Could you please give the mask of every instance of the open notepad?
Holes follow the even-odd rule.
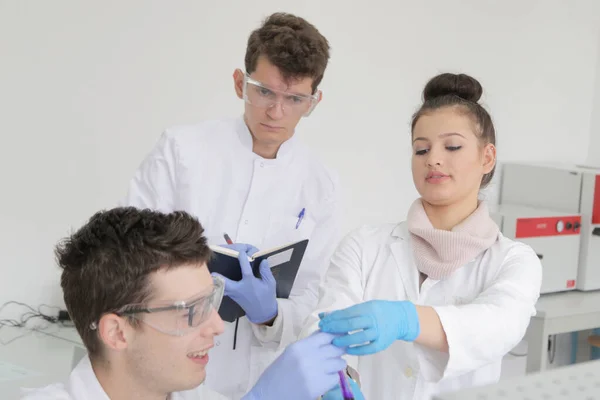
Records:
[[[248,257],[254,274],[257,278],[261,278],[259,270],[262,260],[267,259],[276,282],[276,297],[281,298],[288,298],[292,289],[299,268],[308,244],[309,240],[306,239],[274,248],[262,250]],[[218,273],[232,280],[237,281],[241,280],[242,276],[238,258],[240,252],[224,247],[214,245],[210,247],[213,252],[213,256],[208,263],[209,271]],[[225,295],[219,309],[219,314],[224,321],[232,322],[245,315],[244,310],[230,298]]]

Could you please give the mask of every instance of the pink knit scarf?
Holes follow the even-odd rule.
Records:
[[[433,227],[423,207],[421,199],[417,199],[410,208],[407,219],[408,229],[411,235],[414,255],[418,270],[432,279],[439,280],[449,277],[452,273],[490,247],[498,238],[499,229],[496,223],[490,217],[488,208],[485,202],[480,202],[477,209],[469,216],[450,231],[440,230]]]

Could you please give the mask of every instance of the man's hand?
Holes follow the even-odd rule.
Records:
[[[321,332],[317,332],[288,346],[281,356],[276,359],[263,373],[253,388],[242,400],[277,400],[281,399],[296,400],[315,399],[336,387],[339,383],[338,371],[344,370],[346,363],[343,358],[344,350],[332,345],[332,340],[335,336]]]
[[[271,324],[277,315],[278,311],[278,306],[276,298],[276,283],[267,260],[262,261],[259,268],[262,279],[255,277],[252,270],[248,257],[258,251],[255,247],[245,244],[235,244],[223,246],[239,251],[239,255],[238,259],[241,267],[242,279],[239,281],[234,281],[222,276],[225,282],[224,295],[229,297],[242,307],[251,322],[257,324]]]

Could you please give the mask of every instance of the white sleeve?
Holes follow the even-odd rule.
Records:
[[[133,206],[139,208],[148,208],[164,212],[170,212],[174,210],[176,206],[175,202],[177,186],[177,174],[178,150],[177,145],[172,137],[166,132],[161,135],[159,140],[148,156],[145,158],[135,173],[129,184],[127,196],[121,201],[120,205],[125,206]]]
[[[319,293],[320,297],[316,309],[308,317],[300,334],[300,338],[304,338],[318,330],[319,316],[321,312],[330,312],[346,308],[364,301],[364,286],[362,268],[362,248],[361,244],[363,241],[357,232],[348,235],[344,238],[332,256],[330,265],[320,287]],[[358,358],[354,356],[345,356],[346,360],[351,367],[357,370]]]
[[[331,257],[339,238],[340,213],[339,208],[339,186],[335,178],[332,193],[322,207],[322,216],[313,229],[307,249],[290,295],[288,299],[277,299],[279,308],[278,315],[271,327],[251,325],[255,335],[262,344],[278,348],[282,348],[296,341],[307,317],[317,307],[319,284],[323,278]]]
[[[542,274],[541,264],[536,254],[529,246],[520,243],[510,249],[498,275],[471,303],[459,306],[447,305],[434,307],[440,319],[447,337],[449,352],[443,353],[415,344],[420,366],[425,379],[435,382],[448,377],[454,377],[470,372],[490,363],[498,361],[520,342],[525,334],[531,318],[536,313],[535,306],[540,294]]]

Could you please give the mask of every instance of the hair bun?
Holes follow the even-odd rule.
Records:
[[[425,101],[448,95],[454,95],[468,101],[476,103],[481,97],[483,90],[481,84],[474,78],[465,74],[461,74],[443,73],[432,78],[426,85],[423,91],[423,97]]]

